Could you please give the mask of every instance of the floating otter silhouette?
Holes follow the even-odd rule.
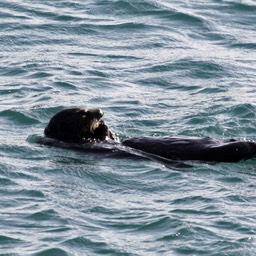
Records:
[[[216,140],[209,137],[196,138],[184,137],[133,137],[120,142],[118,138],[109,128],[105,123],[103,119],[104,112],[99,109],[92,109],[72,108],[63,110],[52,117],[44,132],[46,137],[59,141],[78,145],[84,145],[88,144],[93,145],[105,142],[111,145],[120,145],[119,149],[124,150],[131,154],[136,154],[139,152],[145,152],[141,156],[155,160],[166,159],[175,161],[196,160],[210,162],[236,162],[255,157],[256,153],[256,143],[247,141],[238,141],[233,139],[225,141]],[[129,150],[131,149],[136,151]]]

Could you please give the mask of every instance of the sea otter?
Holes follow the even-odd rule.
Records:
[[[62,141],[74,143],[83,143],[91,141],[102,141],[110,139],[111,140],[118,140],[116,136],[110,130],[103,120],[103,114],[102,110],[98,109],[90,109],[74,108],[66,109],[61,111],[52,117],[49,123],[44,131],[46,137],[56,139]]]
[[[110,145],[121,145],[122,149],[125,148],[128,153],[132,152],[128,149],[135,149],[135,152],[145,152],[147,158],[153,157],[155,159],[167,159],[177,161],[194,160],[210,162],[236,162],[255,157],[256,153],[256,143],[248,141],[238,141],[234,139],[223,141],[216,140],[209,137],[196,138],[184,137],[133,137],[120,142],[118,138],[109,128],[105,123],[103,119],[103,110],[96,109],[70,108],[72,109],[64,109],[52,117],[44,132],[46,137],[59,141],[78,145],[97,144],[103,142],[110,143]]]

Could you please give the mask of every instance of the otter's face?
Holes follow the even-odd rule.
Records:
[[[71,109],[66,109],[61,111],[51,118],[50,122],[45,129],[45,135],[48,137],[58,139],[63,141],[72,142],[81,142],[85,140],[91,140],[96,139],[102,140],[100,139],[104,137],[103,134],[99,134],[99,129],[103,133],[102,126],[106,126],[102,120],[103,114],[102,110],[98,109],[87,109],[73,108]]]
[[[83,134],[93,134],[94,132],[99,126],[102,121],[102,118],[104,114],[101,109],[81,109],[83,110],[79,110],[78,112],[80,116],[82,125],[81,129]]]

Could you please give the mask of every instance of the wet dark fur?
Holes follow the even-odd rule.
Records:
[[[76,143],[80,143],[88,141],[103,141],[107,139],[115,140],[116,138],[114,134],[110,130],[103,120],[101,120],[103,116],[103,112],[99,109],[89,109],[73,108],[71,109],[66,109],[61,111],[52,117],[44,132],[46,137],[57,139],[62,141]],[[99,121],[99,126],[91,132],[91,123],[94,119]]]
[[[256,153],[256,145],[254,142],[238,141],[234,140],[222,141],[215,140],[209,137],[199,138],[173,137],[139,137],[137,138],[130,138],[123,141],[121,145],[164,158],[172,160],[197,160],[204,161],[227,162],[237,162],[243,159],[247,159],[255,157]],[[97,142],[110,140],[113,141],[118,141],[118,139],[114,133],[112,133],[102,119],[104,113],[99,109],[86,109],[75,108],[71,109],[66,109],[54,115],[45,129],[45,136],[51,138],[66,142],[76,143]],[[92,127],[93,121],[97,123],[97,127]]]
[[[227,162],[237,162],[243,159],[247,159],[255,157],[256,152],[256,144],[253,142],[243,142],[234,140],[224,141],[219,141],[208,137],[198,138],[170,137],[140,137],[138,138],[131,138],[123,141],[123,145],[124,145],[158,155],[168,159],[177,160],[197,160],[204,161]]]

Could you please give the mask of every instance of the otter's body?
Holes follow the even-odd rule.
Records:
[[[177,160],[197,160],[204,161],[227,162],[237,162],[243,159],[247,159],[252,158],[256,155],[256,144],[253,142],[242,142],[233,140],[227,141],[219,141],[208,137],[200,138],[172,137],[139,137],[137,138],[131,138],[126,140],[122,142],[123,145],[161,156],[168,159]]]
[[[256,153],[256,143],[250,142],[232,140],[226,141],[220,141],[207,137],[200,138],[178,137],[135,137],[124,140],[120,145],[131,148],[166,159],[173,160],[196,160],[203,161],[226,162],[237,162],[243,159],[247,159],[255,157]],[[117,136],[109,130],[108,126],[103,122],[103,112],[99,109],[87,109],[74,108],[63,110],[54,115],[45,129],[45,136],[54,139],[70,143],[95,143],[105,141],[114,141],[119,143]]]

